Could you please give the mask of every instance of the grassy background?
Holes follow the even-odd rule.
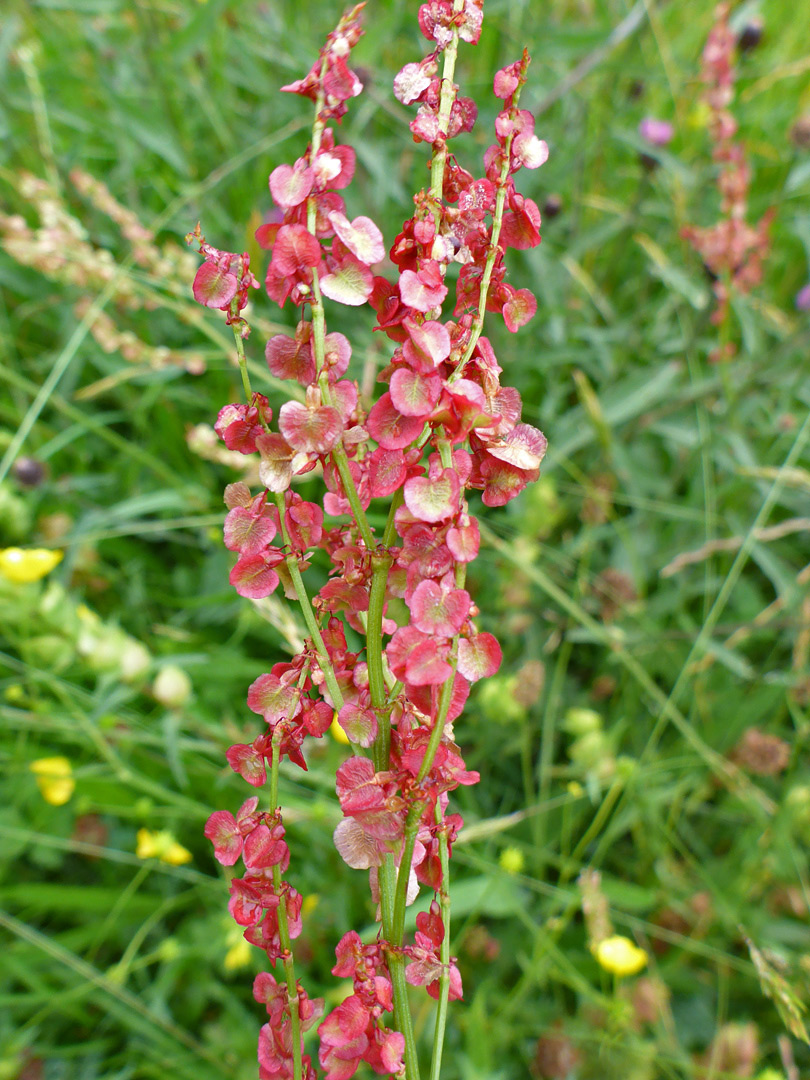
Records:
[[[488,540],[470,578],[484,625],[502,638],[505,667],[475,694],[456,734],[483,783],[456,795],[469,829],[453,856],[454,941],[466,997],[452,1009],[446,1057],[447,1080],[499,1080],[553,1072],[549,1035],[574,1054],[570,1075],[582,1078],[749,1076],[783,1061],[778,1046],[810,983],[807,762],[810,628],[806,527],[775,537],[759,530],[809,514],[808,322],[793,310],[793,296],[808,279],[810,158],[788,141],[788,128],[810,105],[807,56],[795,3],[742,4],[734,17],[765,16],[764,42],[741,60],[737,114],[753,168],[751,218],[778,206],[763,287],[733,305],[738,358],[721,368],[706,361],[715,343],[708,280],[679,227],[714,222],[719,212],[697,74],[712,3],[626,5],[619,0],[489,1],[481,45],[461,52],[459,81],[480,104],[480,123],[456,152],[475,171],[495,114],[490,75],[528,45],[534,59],[525,99],[553,156],[520,184],[539,203],[558,192],[564,210],[545,220],[541,248],[509,256],[513,283],[536,291],[539,315],[519,336],[491,330],[500,361],[551,444],[541,481],[504,510],[482,513]],[[270,207],[267,173],[303,150],[308,109],[276,87],[306,71],[339,10],[329,3],[150,0],[10,0],[0,31],[0,185],[3,206],[37,228],[44,213],[57,259],[32,267],[30,255],[0,250],[0,542],[60,546],[66,559],[42,585],[0,585],[0,744],[4,797],[0,806],[0,1077],[252,1078],[261,1012],[249,993],[261,956],[228,971],[227,887],[201,831],[210,809],[238,806],[246,787],[223,763],[223,749],[256,729],[243,703],[248,682],[291,649],[297,624],[273,602],[259,611],[227,587],[231,557],[221,544],[221,488],[239,474],[190,450],[186,434],[240,394],[224,326],[192,303],[181,237],[200,218],[211,243],[240,250]],[[412,4],[371,2],[356,60],[371,78],[342,126],[361,166],[348,196],[351,213],[371,212],[391,241],[426,173],[389,85],[399,66],[424,54]],[[310,772],[283,775],[295,883],[311,910],[298,952],[308,990],[334,996],[333,945],[346,928],[371,924],[365,876],[345,870],[332,847],[334,770],[345,750],[332,741],[312,751]],[[577,880],[584,868],[599,868],[614,927],[649,950],[649,981],[612,982],[590,955]],[[68,177],[77,166],[96,176],[166,245],[166,273],[138,264],[114,223],[78,193]],[[778,779],[752,775],[728,756],[754,724],[788,740],[790,765]],[[45,803],[27,766],[55,753],[71,759],[77,790],[66,806]],[[356,378],[384,363],[385,342],[370,339],[366,313],[332,311],[329,325],[355,334]],[[255,381],[277,407],[284,394],[262,371],[263,338],[293,317],[258,299],[251,347]],[[672,119],[678,133],[652,173],[640,165],[637,125],[645,114]],[[137,829],[169,830],[194,856],[184,867],[136,857]],[[180,708],[165,708],[149,691],[157,671],[171,662],[189,673],[194,695]],[[704,1058],[718,1032],[737,1045],[757,1031],[759,1056]],[[8,469],[21,452],[46,464],[45,482],[27,490]],[[150,651],[150,672],[124,681],[120,654],[138,641]],[[88,297],[113,320],[109,353],[89,331]],[[602,725],[584,740],[568,713],[579,706],[598,711]],[[667,577],[660,573],[678,554],[704,548],[702,557]],[[416,994],[417,1026],[428,1045],[431,1008]],[[791,1038],[800,1076],[810,1070],[807,1047]],[[52,193],[33,193],[24,172],[51,183]],[[173,351],[167,367],[149,366],[157,346]],[[630,14],[623,41],[608,48],[610,32]],[[661,999],[646,1020],[640,997]],[[584,57],[593,69],[566,83]],[[66,213],[85,231],[69,236]]]

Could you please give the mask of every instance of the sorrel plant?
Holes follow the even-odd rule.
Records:
[[[463,819],[449,810],[449,792],[480,780],[467,769],[452,734],[473,683],[496,673],[502,659],[497,639],[476,626],[477,607],[465,586],[467,566],[479,553],[479,527],[468,506],[467,492],[478,489],[486,506],[503,506],[536,477],[547,443],[541,431],[521,422],[520,394],[500,382],[501,369],[483,327],[486,312],[500,314],[513,333],[534,315],[536,299],[506,281],[505,249],[533,247],[540,242],[538,206],[514,190],[514,173],[544,164],[549,152],[519,100],[529,62],[527,54],[495,75],[494,90],[502,105],[480,178],[459,165],[448,141],[472,129],[478,108],[459,93],[454,74],[459,42],[477,43],[483,18],[482,0],[433,0],[419,8],[419,26],[432,47],[425,59],[404,65],[393,85],[398,100],[418,108],[410,127],[414,140],[430,146],[430,180],[388,251],[397,281],[373,273],[386,256],[382,233],[366,215],[349,220],[342,194],[355,172],[355,150],[336,141],[335,127],[363,86],[347,62],[361,36],[360,5],[343,16],[307,76],[283,88],[315,102],[311,142],[301,158],[273,169],[268,184],[280,214],[255,234],[261,247],[272,252],[264,288],[281,307],[290,300],[301,312],[295,334],[272,336],[264,349],[271,374],[305,386],[305,395],[280,406],[275,431],[269,400],[251,389],[243,345],[251,330],[243,314],[256,281],[248,257],[212,248],[198,229],[188,236],[204,257],[192,287],[199,303],[222,310],[233,329],[246,400],[221,409],[215,428],[229,450],[259,455],[260,492],[239,481],[226,488],[225,544],[238,555],[229,579],[240,595],[258,600],[280,588],[300,606],[309,636],[301,653],[257,677],[246,703],[267,725],[252,743],[227,750],[229,765],[255,788],[270,787],[264,807],[254,794],[237,810],[212,813],[205,830],[222,865],[245,864],[244,875],[231,881],[230,912],[250,942],[264,950],[275,971],[257,976],[253,991],[270,1016],[258,1039],[261,1078],[317,1076],[301,1037],[324,1013],[296,979],[293,943],[302,931],[301,896],[285,878],[290,860],[278,797],[279,762],[285,758],[306,770],[303,740],[323,737],[336,716],[354,751],[337,769],[336,788],[343,815],[333,839],[347,866],[368,871],[381,929],[371,944],[349,929],[337,944],[334,975],[353,980],[353,993],[318,1024],[319,1062],[328,1080],[347,1080],[364,1061],[378,1074],[420,1075],[407,985],[424,986],[437,1003],[430,1077],[439,1077],[448,1002],[462,996],[461,978],[450,952],[449,860]],[[377,330],[394,343],[380,380],[388,386],[368,412],[347,372],[352,348],[344,334],[327,330],[326,302],[374,309]],[[312,597],[303,578],[315,548],[325,552],[331,567],[327,583]],[[321,505],[300,498],[291,483],[320,466],[326,490]],[[415,940],[405,938],[405,912],[422,884],[436,894],[428,910],[417,915]],[[387,524],[377,536],[365,515],[372,500],[389,500]],[[390,598],[403,598],[411,618],[400,626],[386,613]],[[344,623],[365,639],[362,651],[349,650]],[[457,263],[452,313],[443,311]]]

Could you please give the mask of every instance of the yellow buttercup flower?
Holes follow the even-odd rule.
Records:
[[[306,918],[309,915],[316,910],[320,902],[320,895],[312,893],[303,898],[302,905],[302,916]]]
[[[166,831],[153,832],[144,828],[138,830],[137,837],[136,856],[142,859],[156,858],[170,865],[179,866],[191,861],[193,855],[188,850],[178,843],[170,832]]]
[[[637,974],[646,966],[648,959],[647,953],[642,949],[638,947],[629,939],[620,935],[614,935],[601,941],[593,950],[597,960],[603,969],[620,977]]]
[[[72,769],[70,761],[62,755],[38,759],[30,763],[29,768],[35,774],[36,782],[41,794],[45,801],[54,806],[61,806],[69,801],[75,789],[75,782],[72,776]]]
[[[226,952],[223,963],[223,967],[227,971],[237,970],[249,964],[251,957],[252,947],[248,941],[244,938],[241,927],[231,925],[228,929],[226,936],[226,942],[229,947]]]
[[[341,744],[348,745],[350,741],[346,733],[338,721],[337,713],[335,712],[332,723],[329,729],[329,733],[333,737],[335,741]]]
[[[0,550],[0,574],[14,584],[24,584],[38,581],[52,571],[63,558],[63,552],[59,550],[47,549],[24,549],[12,547]]]

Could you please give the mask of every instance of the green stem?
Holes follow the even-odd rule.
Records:
[[[507,137],[503,150],[503,161],[497,185],[496,200],[488,253],[480,285],[477,312],[471,331],[469,340],[459,364],[451,374],[448,381],[453,382],[461,377],[482,332],[485,318],[488,293],[495,264],[499,251],[498,242],[502,226],[507,190],[507,182],[510,174],[511,148],[515,133],[510,133]],[[520,94],[523,84],[522,78],[514,92],[512,107],[510,111],[514,116],[517,112]],[[524,51],[524,66],[522,70],[524,76],[528,60]]]
[[[417,801],[411,805],[406,820],[403,854],[400,862],[397,879],[393,924],[393,938],[389,939],[394,946],[402,945],[407,897],[407,889],[414,849],[420,820],[427,801]],[[442,738],[452,697],[457,665],[457,639],[454,639],[450,675],[442,687],[436,719],[430,737],[424,758],[417,777],[417,786],[422,783],[430,770]]]
[[[247,365],[243,339],[235,324],[232,324],[240,372],[244,391],[247,402],[250,405],[253,401],[253,394],[249,376],[247,369]],[[238,308],[235,300],[231,302],[231,314],[235,316],[238,315]]]
[[[454,25],[451,40],[444,52],[444,57],[438,119],[439,131],[447,132],[452,107],[456,96],[454,86],[454,75],[459,39],[458,27]],[[441,147],[433,156],[431,163],[431,178],[430,191],[435,199],[441,200],[443,192],[443,178],[447,155],[446,141],[442,141]],[[465,0],[454,0],[453,14],[463,11]]]
[[[285,561],[293,583],[301,610],[318,656],[320,666],[335,709],[339,710],[343,704],[342,693],[335,677],[334,670],[323,640],[295,555],[291,553],[286,556]],[[274,499],[278,508],[280,524],[285,547],[291,548],[289,533],[286,526],[284,496],[280,493],[274,493]]]
[[[273,868],[273,876],[274,890],[280,898],[278,914],[279,939],[282,950],[288,997],[288,1006],[291,1023],[291,1035],[294,1073],[294,1080],[302,1080],[302,1046],[299,1009],[298,993],[290,935],[286,898],[282,890],[283,884],[280,866],[276,864]],[[278,796],[279,746],[282,727],[278,727],[272,738],[272,752],[270,776],[270,809],[273,814],[277,810]]]
[[[440,806],[437,801],[436,816],[439,827],[439,848],[442,876],[439,897],[444,933],[440,948],[440,958],[442,966],[442,972],[439,979],[439,996],[434,1035],[433,1057],[431,1063],[430,1080],[439,1080],[440,1076],[443,1047],[446,1026],[450,984],[450,906],[449,883],[449,848],[447,835]]]
[[[393,496],[380,549],[372,556],[373,568],[366,633],[366,654],[369,676],[369,686],[371,701],[377,715],[378,725],[378,734],[372,747],[372,756],[376,772],[388,769],[390,746],[390,718],[386,709],[388,702],[382,655],[382,624],[388,576],[393,559],[386,551],[391,546],[395,532],[394,523],[396,511],[404,499],[401,487]]]

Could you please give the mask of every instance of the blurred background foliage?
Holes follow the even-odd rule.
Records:
[[[711,1],[489,0],[480,46],[461,51],[459,81],[480,106],[478,127],[456,150],[474,172],[492,135],[491,74],[527,46],[534,58],[524,99],[551,149],[549,164],[520,183],[545,211],[541,248],[511,254],[512,280],[538,294],[538,316],[519,336],[491,330],[498,357],[551,444],[541,480],[504,511],[482,511],[487,543],[470,576],[483,623],[504,642],[504,668],[475,693],[456,734],[483,783],[456,796],[468,826],[453,858],[453,952],[459,956],[466,998],[451,1009],[446,1080],[798,1077],[810,1073],[802,1016],[810,987],[808,705],[810,698],[808,316],[794,309],[810,256],[809,60],[798,5],[782,0],[737,5],[735,29],[761,21],[761,40],[740,56],[736,114],[753,170],[751,217],[778,208],[763,286],[734,302],[735,360],[712,365],[711,282],[678,230],[715,221],[720,210],[699,88],[699,56],[713,18]],[[222,486],[243,474],[210,437],[218,407],[240,396],[226,328],[189,296],[194,265],[181,240],[199,218],[212,244],[255,252],[253,231],[270,209],[268,171],[303,151],[309,108],[276,88],[307,70],[339,10],[327,0],[7,0],[0,30],[0,476],[0,546],[59,548],[64,560],[40,582],[0,575],[0,934],[0,1079],[252,1078],[261,1013],[249,990],[262,956],[244,949],[225,912],[227,886],[201,830],[212,808],[236,808],[247,793],[222,752],[256,731],[243,699],[249,682],[297,646],[298,620],[273,599],[250,605],[227,586],[231,557],[221,544]],[[398,68],[425,53],[412,3],[370,1],[358,60],[367,84],[340,133],[359,153],[349,210],[372,214],[391,241],[426,175],[424,147],[415,146],[389,86]],[[281,788],[294,856],[289,878],[305,896],[305,933],[297,949],[309,993],[341,996],[329,972],[337,939],[350,926],[374,932],[365,874],[348,872],[333,850],[334,770],[346,749],[329,738],[311,750],[309,772],[285,771]],[[643,974],[613,978],[593,957],[582,903],[648,952]],[[369,389],[388,343],[370,335],[367,311],[330,311],[330,325],[354,336],[354,376]],[[263,370],[263,339],[295,317],[257,299],[249,345],[254,381],[277,408],[285,393]],[[650,114],[674,123],[675,140],[644,164],[638,122]],[[417,992],[417,1027],[427,1043],[432,1005]]]

